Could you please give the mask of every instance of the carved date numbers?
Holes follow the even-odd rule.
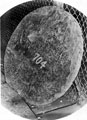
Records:
[[[32,61],[35,61],[36,64],[40,64],[41,65],[40,68],[41,69],[46,66],[47,62],[48,61],[43,61],[43,59],[40,55],[39,53],[35,53],[35,56]]]

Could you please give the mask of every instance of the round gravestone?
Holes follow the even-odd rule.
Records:
[[[41,105],[45,105],[51,103],[57,99],[64,95],[64,94],[70,87],[75,78],[76,77],[81,64],[81,62],[83,51],[83,41],[81,29],[78,23],[74,17],[59,6],[46,6],[37,9],[25,16],[19,24],[13,33],[8,43],[5,54],[4,61],[5,74],[6,78],[6,82],[13,88],[30,104],[37,105],[35,106]]]

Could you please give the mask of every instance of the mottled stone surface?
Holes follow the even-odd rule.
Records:
[[[19,24],[11,37],[6,50],[5,58],[4,63],[5,61],[5,69],[6,79],[7,83],[17,91],[19,92],[21,96],[25,98],[29,103],[37,105],[42,105],[47,104],[52,102],[63,95],[68,89],[71,85],[75,78],[79,69],[81,62],[82,55],[83,51],[83,42],[81,30],[78,24],[75,19],[61,8],[55,6],[53,7],[44,7],[36,10],[25,17]]]
[[[83,39],[80,43],[84,42],[83,47],[83,54],[80,66],[78,73],[78,75],[76,71],[75,73],[77,77],[74,80],[70,87],[67,91],[65,89],[63,86],[61,91],[60,88],[62,83],[63,84],[67,81],[61,78],[66,76],[59,77],[61,73],[62,74],[62,70],[60,65],[59,64],[62,63],[62,67],[64,64],[64,70],[68,69],[71,64],[71,60],[68,66],[68,64],[65,59],[69,60],[68,59],[68,54],[64,52],[62,55],[60,55],[62,53],[64,48],[61,49],[60,42],[62,43],[65,38],[62,34],[57,36],[60,41],[58,46],[60,49],[59,48],[57,52],[54,51],[57,45],[51,44],[55,40],[56,40],[55,34],[51,34],[55,31],[59,30],[59,32],[66,32],[64,31],[67,27],[66,23],[68,19],[64,19],[66,21],[64,22],[63,22],[63,18],[62,16],[62,21],[60,22],[60,26],[56,23],[55,22],[55,18],[54,11],[51,15],[51,11],[49,17],[47,11],[50,11],[50,9],[44,9],[41,7],[48,5],[52,8],[53,4],[53,1],[49,0],[33,0],[35,1],[30,1],[22,4],[13,8],[5,13],[1,18],[1,85],[2,105],[4,106],[14,113],[23,117],[30,119],[34,119],[36,120],[34,115],[31,111],[29,107],[30,105],[32,109],[39,117],[38,118],[39,120],[41,115],[41,120],[49,120],[58,119],[68,115],[74,112],[85,104],[87,103],[87,65],[86,67],[87,61],[87,17],[79,11],[71,6],[66,4],[60,3],[54,5],[57,6],[59,11],[61,9],[68,12],[67,14],[69,15],[71,14],[75,19],[74,23],[75,21],[76,25],[78,21],[79,26],[77,26],[73,25],[71,21],[70,24],[70,28],[72,25],[72,29],[78,28],[80,31],[73,31],[71,32],[75,35],[79,35],[78,33],[82,34]],[[45,95],[47,100],[47,95],[53,92],[56,88],[60,91],[60,93],[63,93],[63,89],[65,91],[63,95],[59,98],[59,91],[58,92],[57,98],[52,101],[45,101],[44,103],[36,102],[38,96],[39,101],[41,97],[45,99]],[[4,56],[9,58],[7,63],[9,63],[8,66],[8,73],[4,73],[4,60]],[[54,71],[56,73],[55,74],[59,79],[57,83],[52,81],[56,80],[53,74]],[[59,60],[57,65],[56,63],[57,59],[59,59],[59,56],[61,56],[61,63]],[[44,64],[38,64],[38,62],[42,61],[42,59],[45,61]],[[73,56],[73,50],[71,49],[70,53],[71,57]],[[69,38],[68,35],[68,31],[70,34],[70,30],[68,28],[67,37]],[[69,76],[67,82],[70,86],[69,81],[70,81]],[[52,63],[53,64],[48,65],[48,61]],[[40,21],[40,24],[42,20],[42,28],[39,23]],[[75,61],[73,62],[77,61],[77,58],[80,60],[77,55],[77,57]],[[30,101],[30,97],[31,95],[32,102]],[[60,15],[56,18],[60,19]],[[29,46],[30,44],[28,43],[32,43],[31,47]],[[5,56],[5,49],[7,55]],[[31,59],[31,64],[29,61],[29,59]],[[66,71],[67,76],[69,72]],[[46,90],[43,90],[43,85],[45,89]],[[54,20],[54,25],[52,21],[52,20]],[[81,26],[81,30],[78,27]],[[72,70],[75,67],[71,67]],[[47,79],[45,78],[50,78],[51,76],[51,79]],[[29,92],[31,88],[32,92]],[[44,91],[44,95],[41,93]],[[48,97],[52,98],[52,96],[48,96]],[[30,103],[34,103],[31,106]],[[35,89],[36,93],[33,92]],[[43,79],[38,79],[39,77]],[[16,31],[13,34],[14,30]],[[53,15],[53,19],[51,19],[52,17]],[[75,52],[76,54],[76,50],[75,48]],[[48,73],[48,77],[46,77],[47,75]],[[14,78],[15,76],[15,80],[14,82]],[[76,56],[73,57],[74,59]],[[50,66],[50,69],[46,69],[49,68]],[[59,28],[62,27],[62,29]],[[78,46],[77,43],[76,46]],[[48,7],[43,7],[46,8]],[[39,8],[41,9],[36,9]],[[22,18],[25,17],[24,19]],[[49,19],[50,16],[50,21]],[[50,30],[49,28],[50,25]],[[15,29],[17,26],[16,30]],[[38,53],[35,52],[37,51]],[[58,57],[55,56],[57,55]],[[65,70],[64,73],[65,75]],[[30,78],[32,79],[27,79]],[[46,82],[44,81],[47,80]],[[47,82],[50,81],[49,83]],[[69,39],[68,40],[69,43]],[[6,49],[7,46],[7,50]],[[60,83],[61,80],[61,84]]]

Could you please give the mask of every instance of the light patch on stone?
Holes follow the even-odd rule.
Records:
[[[61,103],[64,101],[60,100],[60,104]]]
[[[37,35],[35,34],[37,33],[32,32],[34,33],[32,33],[27,36],[29,41],[32,42],[34,42]]]

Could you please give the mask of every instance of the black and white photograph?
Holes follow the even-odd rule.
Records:
[[[17,117],[15,120],[71,120],[70,118],[66,119],[67,117],[72,115],[77,112],[85,106],[87,106],[87,14],[75,7],[71,3],[71,5],[66,2],[55,0],[28,0],[30,1],[25,1],[18,4],[13,7],[8,6],[8,10],[3,12],[0,16],[0,51],[1,80],[1,105],[5,110],[11,112],[9,113]],[[9,117],[4,115],[1,119],[4,120],[3,117],[5,116],[7,120],[10,120]],[[77,118],[76,120],[80,120],[82,119]],[[87,115],[86,118],[83,120],[87,120]]]

